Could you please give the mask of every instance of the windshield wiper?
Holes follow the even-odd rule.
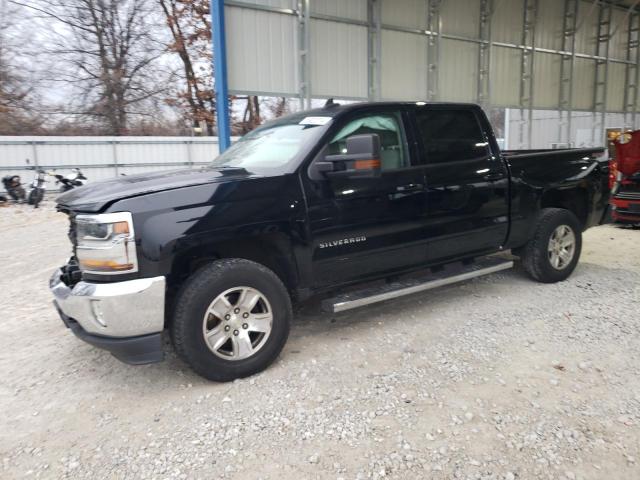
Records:
[[[236,166],[222,165],[219,166],[215,165],[211,165],[210,168],[211,168],[219,170],[231,171],[231,170],[235,171],[240,170],[245,172],[248,173],[248,171],[243,167]]]

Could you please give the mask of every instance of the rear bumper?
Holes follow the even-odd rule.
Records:
[[[54,303],[64,323],[77,336],[86,342],[109,351],[117,358],[127,363],[136,364],[150,363],[162,360],[162,342],[161,337],[164,325],[165,277],[159,277],[101,284],[80,281],[71,288],[63,282],[61,270],[56,270],[50,281],[50,289],[54,297]]]

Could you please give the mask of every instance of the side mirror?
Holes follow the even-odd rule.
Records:
[[[350,136],[346,140],[346,153],[326,156],[320,161],[315,162],[316,171],[324,173],[326,177],[331,178],[339,177],[342,178],[372,178],[380,176],[381,166],[381,153],[380,140],[378,134],[362,134]]]

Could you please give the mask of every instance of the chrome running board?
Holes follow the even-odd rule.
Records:
[[[460,262],[446,265],[440,270],[405,280],[401,280],[375,287],[368,288],[339,295],[322,301],[322,309],[327,312],[334,313],[340,312],[424,291],[429,290],[508,269],[513,268],[513,261],[489,256],[476,258],[473,263],[465,264]]]

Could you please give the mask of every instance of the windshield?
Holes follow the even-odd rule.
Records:
[[[324,131],[331,118],[327,117],[307,117],[296,115],[295,117],[279,120],[254,130],[243,137],[212,162],[212,167],[224,167],[243,168],[247,170],[267,173],[274,170],[282,170],[302,151],[304,146],[315,139]]]

